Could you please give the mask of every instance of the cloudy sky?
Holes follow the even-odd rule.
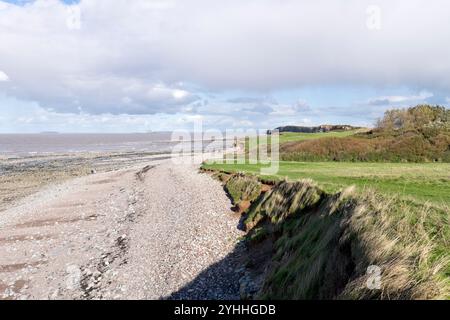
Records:
[[[202,120],[206,127],[221,129],[250,127],[264,129],[286,124],[313,125],[325,123],[345,123],[370,126],[387,108],[407,106],[425,102],[447,106],[450,101],[450,3],[446,0],[315,0],[86,0],[0,0],[0,132],[135,132],[190,128],[194,120]]]

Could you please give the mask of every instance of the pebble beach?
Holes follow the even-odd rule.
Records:
[[[243,234],[237,227],[240,219],[231,209],[231,204],[220,183],[198,170],[198,166],[187,161],[174,163],[167,155],[143,153],[94,154],[58,155],[0,160],[1,167],[0,238],[0,299],[239,299],[239,280],[242,276],[241,257],[244,253],[238,240]]]

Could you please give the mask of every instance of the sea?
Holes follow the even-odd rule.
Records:
[[[180,141],[172,141],[172,134],[169,132],[154,132],[150,133],[136,133],[114,134],[76,134],[50,133],[28,134],[0,134],[0,158],[33,156],[53,154],[80,153],[105,152],[138,152],[161,153],[170,153],[174,146],[181,144]],[[229,146],[231,141],[224,144]]]

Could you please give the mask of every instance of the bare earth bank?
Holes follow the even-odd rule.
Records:
[[[145,164],[135,164],[126,168],[79,177],[59,184],[54,184],[16,203],[0,213],[0,299],[156,299],[165,298],[180,299],[238,299],[241,273],[239,262],[242,251],[236,240],[243,234],[237,228],[239,218],[230,209],[231,205],[220,184],[206,175],[198,173],[198,167],[194,165],[175,165],[170,160],[156,159]]]

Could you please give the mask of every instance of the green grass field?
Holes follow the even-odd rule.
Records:
[[[356,133],[359,130],[352,130],[348,131],[336,131],[321,133],[298,133],[284,132],[280,134],[280,143],[295,141],[310,140],[327,137],[345,137],[350,136]]]
[[[347,137],[355,134],[359,130],[351,130],[349,131],[337,131],[321,133],[300,133],[284,132],[279,134],[279,143],[281,144],[289,142],[308,140],[311,140],[328,137]],[[256,137],[252,137],[252,146],[259,145],[263,145],[267,143],[270,145],[271,141],[270,136],[268,136],[268,139],[259,139]],[[248,150],[249,142],[250,141],[246,141],[246,150]]]
[[[329,287],[320,283],[321,279],[328,279],[327,270],[347,270],[338,266],[339,262],[349,259],[357,264],[372,263],[393,274],[382,273],[390,281],[377,298],[372,292],[365,293],[356,283],[348,286],[345,292],[352,299],[380,298],[384,296],[403,299],[427,298],[450,299],[449,217],[450,207],[450,163],[445,161],[449,142],[446,129],[442,128],[437,132],[428,131],[417,122],[414,129],[401,134],[397,131],[381,130],[382,136],[369,133],[360,137],[350,137],[359,131],[352,131],[310,134],[304,133],[282,133],[279,137],[282,161],[272,162],[280,167],[274,176],[262,176],[261,169],[269,165],[242,163],[243,158],[256,158],[256,147],[272,143],[264,138],[257,142],[254,137],[245,141],[245,151],[236,163],[205,163],[202,168],[229,173],[243,172],[246,176],[215,174],[217,178],[226,183],[225,188],[234,192],[233,198],[248,198],[252,203],[246,213],[245,223],[249,226],[249,241],[255,241],[255,251],[264,237],[269,241],[274,236],[275,255],[270,258],[274,269],[266,279],[264,297],[270,299],[314,298],[323,295],[313,291]],[[261,181],[286,180],[290,182],[277,184],[269,192],[263,193],[253,202],[248,195],[254,190],[251,175],[261,177]],[[331,252],[343,243],[347,243],[351,258],[329,259],[341,254]],[[310,178],[315,182],[289,183]],[[420,116],[431,110],[415,110]],[[348,187],[343,193],[335,193],[349,186],[356,186],[356,190]],[[350,246],[347,241],[354,241]],[[331,262],[330,266],[323,265]]]
[[[340,278],[347,283],[355,281],[340,293],[344,299],[376,299],[384,297],[390,299],[450,299],[450,264],[449,247],[450,231],[448,222],[449,204],[447,197],[450,190],[448,181],[441,181],[442,174],[448,172],[449,167],[428,165],[400,165],[364,164],[355,166],[349,163],[281,163],[280,175],[285,174],[293,179],[311,177],[320,182],[319,186],[307,180],[299,183],[283,182],[275,185],[271,191],[256,196],[254,191],[262,186],[252,175],[228,175],[218,174],[214,176],[225,183],[225,188],[233,199],[248,200],[251,204],[243,217],[248,232],[247,239],[253,252],[258,252],[272,240],[274,248],[271,258],[272,271],[267,274],[264,290],[259,298],[268,299],[301,299],[334,298],[338,290],[325,280],[341,270]],[[366,267],[372,264],[380,267],[386,280],[382,293],[366,289],[364,285]],[[329,189],[336,189],[347,184],[362,186],[367,184],[383,192],[360,191],[349,187],[342,193],[323,193],[322,185],[327,185]],[[226,166],[210,165],[206,167],[231,171],[238,170],[258,174],[259,166],[232,165]],[[351,261],[356,265],[365,265],[360,269],[353,269],[350,277],[343,261]],[[323,293],[331,287],[330,293]],[[431,198],[431,204],[425,204]],[[407,188],[401,189],[405,183]]]
[[[360,188],[370,187],[388,195],[396,195],[422,203],[428,201],[437,205],[450,206],[450,163],[444,163],[356,163],[334,162],[290,162],[280,161],[277,176],[266,176],[267,179],[282,179],[286,177],[290,180],[310,178],[316,181],[327,191],[335,191],[346,186],[354,185]],[[218,164],[210,163],[204,165],[204,169],[211,169],[229,172],[242,172],[259,175],[262,165],[238,164]]]
[[[450,163],[383,163],[353,162],[302,162],[280,161],[278,175],[271,177],[264,177],[268,179],[282,179],[287,178],[291,180],[310,178],[319,183],[326,191],[334,192],[346,186],[354,185],[360,188],[372,188],[388,195],[396,195],[423,203],[428,201],[434,204],[450,206]],[[351,131],[320,133],[280,133],[280,145],[286,142],[318,139],[326,137],[345,137],[354,135],[357,131]],[[232,172],[244,172],[259,175],[262,165],[238,164],[206,164],[203,168]]]

